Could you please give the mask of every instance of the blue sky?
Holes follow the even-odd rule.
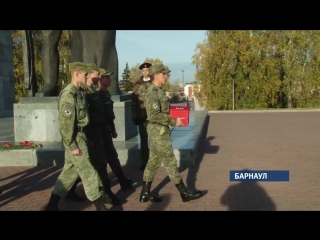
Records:
[[[130,68],[138,63],[141,64],[147,58],[158,58],[162,60],[164,64],[168,66],[171,71],[170,81],[173,82],[177,79],[182,80],[182,68],[184,71],[184,81],[185,83],[194,81],[195,66],[192,63],[192,57],[195,52],[196,44],[198,43],[202,43],[205,38],[205,30],[117,30],[116,41],[116,46],[118,54],[119,68],[119,81],[127,61]]]

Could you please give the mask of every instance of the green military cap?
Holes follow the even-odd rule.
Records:
[[[84,71],[88,73],[92,73],[92,70],[89,69],[85,63],[81,62],[71,62],[73,63],[69,63],[69,69],[70,73],[72,71],[76,71],[80,70]]]
[[[152,75],[156,73],[166,73],[166,74],[171,72],[171,70],[170,70],[163,65],[164,64],[154,64],[156,65],[152,65],[149,69],[149,75]]]
[[[86,63],[87,67],[91,70],[93,70],[99,72],[100,71],[100,67],[99,69],[96,64],[92,63]]]
[[[105,69],[101,68],[99,68],[100,76],[102,75],[107,71]]]
[[[100,68],[99,70],[101,78],[102,77],[109,76],[113,74],[114,73],[109,72],[104,69]]]

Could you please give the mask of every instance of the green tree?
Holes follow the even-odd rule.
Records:
[[[130,78],[130,71],[128,63],[126,63],[126,67],[125,67],[123,72],[121,76],[120,84],[126,89],[126,92],[131,91],[132,91],[133,87],[133,83]]]
[[[60,91],[67,86],[70,82],[71,77],[70,74],[68,66],[69,65],[70,51],[71,48],[68,30],[63,30],[61,36],[58,47],[59,51],[60,64],[59,69],[59,79],[58,83],[59,91]]]
[[[272,30],[254,30],[239,31],[211,30],[206,33],[206,38],[203,42],[197,44],[193,57],[193,63],[197,69],[195,76],[198,83],[201,83],[201,93],[199,89],[195,94],[201,105],[205,104],[208,110],[226,109],[232,109],[232,75],[235,75],[235,109],[264,108],[307,107],[319,106],[319,67],[320,31]]]
[[[27,96],[27,93],[24,86],[24,78],[23,59],[22,44],[21,39],[21,35],[23,30],[11,30],[11,34],[13,45],[13,66],[14,70],[15,90],[15,101],[18,102],[20,96]]]

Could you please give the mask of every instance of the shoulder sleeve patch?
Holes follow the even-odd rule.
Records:
[[[66,117],[70,117],[72,115],[73,111],[71,109],[65,108],[64,113],[64,114]]]
[[[68,102],[65,102],[63,105],[62,109],[60,110],[62,110],[62,114],[66,117],[71,117],[74,113],[74,105]]]

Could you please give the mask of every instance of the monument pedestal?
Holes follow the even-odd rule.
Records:
[[[13,104],[15,101],[15,88],[14,84],[13,61],[12,45],[11,30],[0,30],[0,118],[9,117],[13,117]]]
[[[37,97],[20,97],[19,102],[14,104],[14,127],[15,141],[18,142],[25,141],[50,142],[61,141],[61,137],[58,128],[58,97],[45,97],[41,98]]]
[[[134,137],[138,134],[137,127],[137,126],[133,124],[132,117],[132,105],[131,94],[124,94],[120,95],[112,95],[112,99],[114,102],[114,109],[115,119],[114,121],[116,130],[118,134],[118,137],[113,141],[125,141]]]
[[[18,142],[24,141],[47,142],[54,142],[61,141],[61,137],[59,132],[58,105],[58,97],[21,97],[18,103],[14,103],[14,125],[15,141]],[[137,127],[132,123],[131,102],[131,94],[126,94],[122,95],[118,95],[112,96],[113,102],[114,100],[115,125],[118,135],[115,141],[125,141],[137,135]]]

